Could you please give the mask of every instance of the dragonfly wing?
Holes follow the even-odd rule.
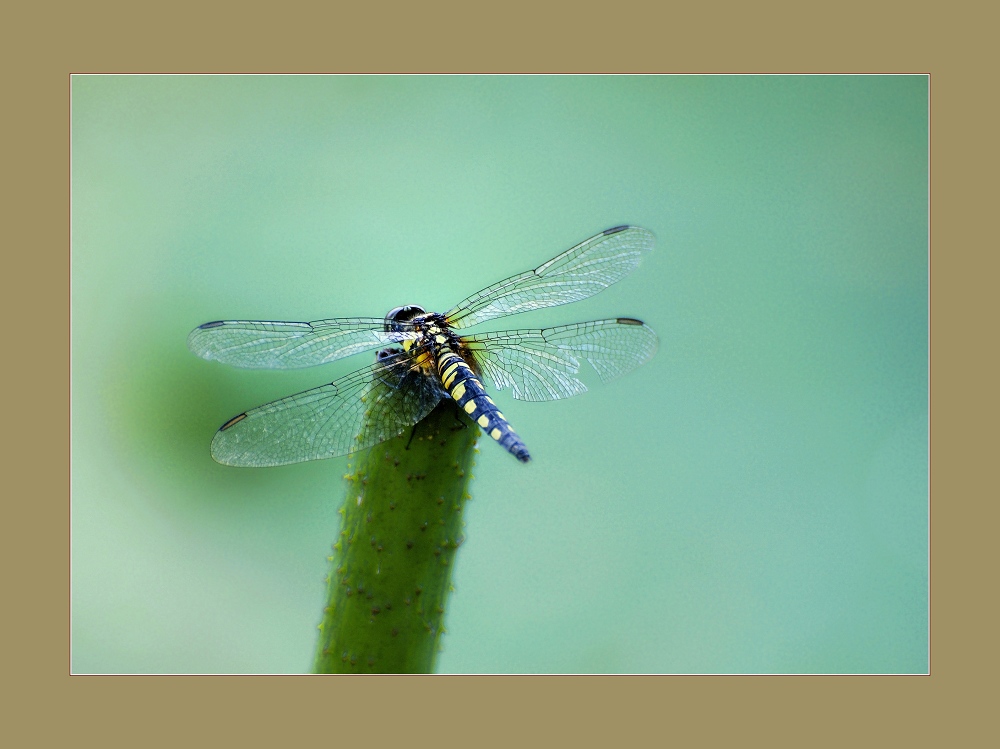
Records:
[[[274,466],[334,457],[357,451],[397,436],[428,414],[446,394],[437,379],[412,368],[412,360],[408,354],[394,352],[373,365],[356,371],[331,383],[254,408],[230,420],[220,428],[212,442],[212,455],[218,462],[228,465],[248,467]]]
[[[308,322],[220,321],[206,323],[193,330],[186,341],[190,350],[204,359],[217,360],[240,368],[257,368],[288,369],[319,365],[402,340],[413,335],[408,333],[385,332],[382,318],[341,318]]]
[[[488,320],[527,311],[570,303],[590,297],[620,280],[637,266],[642,256],[654,247],[654,235],[648,230],[632,226],[621,226],[610,229],[588,239],[533,270],[516,275],[492,285],[461,302],[445,315],[449,324],[456,328],[469,327]]]
[[[476,360],[485,376],[500,390],[511,386],[514,399],[530,401],[542,401],[566,398],[586,391],[588,387],[576,376],[580,371],[582,359],[587,361],[605,382],[627,373],[650,359],[657,349],[658,340],[655,332],[641,321],[629,318],[618,318],[560,326],[538,330],[518,330],[488,333],[463,337],[463,341]]]

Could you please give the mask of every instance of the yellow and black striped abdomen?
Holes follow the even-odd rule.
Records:
[[[464,360],[452,351],[446,349],[441,351],[438,357],[438,371],[443,384],[447,391],[462,409],[490,436],[522,462],[528,462],[530,458],[527,448],[499,410],[497,406],[487,394],[480,380]]]

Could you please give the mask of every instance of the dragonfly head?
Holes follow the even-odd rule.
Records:
[[[413,329],[409,326],[399,325],[408,322],[419,315],[425,314],[425,310],[421,307],[417,305],[406,305],[392,309],[385,317],[384,327],[387,332],[400,331],[404,329]]]

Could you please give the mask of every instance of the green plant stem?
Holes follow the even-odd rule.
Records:
[[[314,673],[432,673],[438,651],[455,552],[463,540],[462,511],[466,500],[479,430],[449,398],[441,402],[415,429],[355,457],[349,470],[341,534],[335,546],[328,582],[328,604],[323,613]]]

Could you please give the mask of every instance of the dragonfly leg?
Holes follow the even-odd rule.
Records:
[[[417,431],[417,425],[415,424],[411,429],[411,433],[408,441],[404,449],[409,450],[411,444]]]
[[[468,429],[468,423],[459,418],[459,413],[457,410],[453,412],[453,416],[455,424],[451,429],[451,431],[456,432],[461,430]]]

